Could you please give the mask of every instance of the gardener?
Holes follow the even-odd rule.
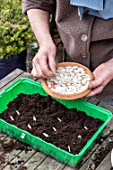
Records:
[[[66,53],[65,61],[73,61],[78,62],[88,67],[93,73],[95,79],[88,85],[93,89],[88,96],[92,96],[96,95],[99,99],[112,101],[113,97],[113,12],[112,8],[113,4],[113,0],[94,0],[90,1],[86,0],[56,0],[56,5],[54,0],[23,0],[23,13],[27,13],[33,30],[39,43],[40,48],[33,60],[33,66],[32,73],[34,77],[43,77],[47,78],[53,76],[55,73],[55,68],[56,64],[55,61],[56,51],[56,47],[50,33],[50,14],[55,12],[55,20],[60,37],[62,41],[67,54]]]

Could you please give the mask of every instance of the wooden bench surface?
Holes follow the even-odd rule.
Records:
[[[24,149],[17,150],[15,147],[11,150],[9,152],[5,152],[3,148],[3,143],[8,143],[11,139],[16,144],[17,140],[8,136],[8,135],[2,132],[0,132],[0,170],[26,170],[110,170],[111,166],[110,156],[110,152],[106,154],[105,158],[99,162],[97,168],[95,165],[95,159],[94,159],[99,150],[103,147],[107,147],[108,143],[112,141],[113,141],[113,119],[111,119],[111,120],[101,134],[99,138],[99,142],[97,141],[86,154],[82,159],[76,168],[73,168],[52,158],[33,148],[27,145],[28,149],[26,152]],[[1,91],[7,87],[16,80],[20,78],[28,78],[33,79],[32,75],[30,73],[24,72],[21,70],[17,69],[11,73],[3,79],[0,82],[0,91]],[[113,107],[100,102],[97,100],[88,99],[88,101],[96,105],[100,106],[109,110],[113,113]]]

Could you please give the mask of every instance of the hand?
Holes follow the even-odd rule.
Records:
[[[88,97],[90,97],[102,92],[104,88],[113,78],[113,59],[112,59],[107,62],[102,64],[95,69],[93,73],[94,79],[94,80],[89,83],[89,88],[92,88],[92,90],[88,95]]]
[[[33,62],[33,66],[32,73],[33,77],[38,78],[47,78],[51,77],[55,75],[56,67],[55,59],[56,53],[56,47],[54,43],[50,43],[49,42],[45,43],[41,45],[39,50],[35,57],[34,56]]]

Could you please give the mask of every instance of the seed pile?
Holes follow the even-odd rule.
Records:
[[[86,72],[83,68],[76,66],[68,66],[64,67],[58,67],[56,71],[56,75],[53,77],[46,80],[48,87],[48,88],[57,93],[66,94],[76,94],[80,93],[84,91],[88,88],[89,83],[91,79],[91,78]]]

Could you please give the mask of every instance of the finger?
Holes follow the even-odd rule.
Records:
[[[46,77],[41,71],[40,67],[39,67],[33,63],[33,68],[31,74],[32,74],[34,78],[46,78]]]
[[[38,61],[38,62],[40,66],[40,68],[43,74],[48,78],[48,77],[52,77],[53,75],[53,73],[48,66],[48,63],[47,56],[43,56],[41,59],[41,60]]]
[[[50,58],[49,56],[48,64],[49,62],[49,66],[52,72],[55,74],[56,70],[56,64],[55,59],[52,55]]]
[[[95,95],[101,93],[104,87],[102,86],[100,86],[96,88],[91,91],[87,96],[88,97],[94,96]]]
[[[94,80],[89,83],[89,88],[96,88],[102,85],[103,83],[102,79],[100,78],[98,78]]]

